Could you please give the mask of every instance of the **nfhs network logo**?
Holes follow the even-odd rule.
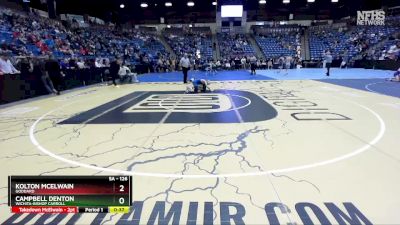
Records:
[[[382,26],[385,25],[385,12],[382,10],[374,10],[370,11],[357,11],[357,25],[373,25],[377,26],[378,25]]]

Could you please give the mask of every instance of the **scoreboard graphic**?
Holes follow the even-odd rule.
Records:
[[[131,184],[132,177],[128,176],[81,176],[77,177],[73,176],[9,176],[9,195],[8,204],[11,208],[11,213],[127,213],[131,204],[132,195]]]

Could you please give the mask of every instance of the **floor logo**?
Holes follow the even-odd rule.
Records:
[[[136,92],[112,101],[63,121],[59,124],[80,124],[84,123],[91,124],[137,123],[226,123],[256,122],[274,119],[277,115],[277,111],[269,104],[256,94],[247,91],[225,90],[217,90],[212,93],[198,94],[182,94],[182,92],[173,91],[153,92]]]
[[[172,109],[174,113],[175,112],[207,113],[227,111],[233,107],[229,98],[228,95],[220,94],[198,94],[194,95],[182,94],[153,94],[142,101],[123,112],[129,113],[136,112],[170,112]]]

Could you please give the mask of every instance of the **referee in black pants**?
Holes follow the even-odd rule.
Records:
[[[190,61],[186,52],[182,58],[181,57],[180,64],[181,68],[182,66],[183,76],[184,74],[183,82],[186,83],[187,83],[188,79],[187,81],[188,76],[188,72],[190,68]]]
[[[325,55],[324,58],[326,62],[326,70],[327,68],[326,76],[330,76],[330,71],[333,59],[332,55],[331,54],[330,50],[328,50]]]
[[[110,76],[112,80],[114,86],[117,87],[118,87],[117,82],[116,84],[116,80],[119,76],[118,73],[120,69],[120,66],[122,62],[122,60],[118,58],[116,58],[110,65],[110,70],[109,68],[110,74]]]
[[[256,75],[257,59],[255,56],[252,56],[250,59],[251,69],[251,73],[252,75]]]

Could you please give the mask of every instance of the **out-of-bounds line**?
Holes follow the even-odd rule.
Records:
[[[382,82],[378,82],[370,83],[364,86],[365,89],[371,92],[379,94],[383,94],[382,93],[375,91],[369,88],[370,86],[375,85],[381,83],[385,83],[381,81]]]

